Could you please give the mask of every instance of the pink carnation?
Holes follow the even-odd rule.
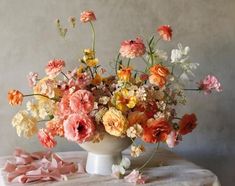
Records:
[[[93,123],[92,119],[87,115],[81,112],[79,113],[71,114],[64,122],[64,127],[65,137],[69,140],[74,141],[79,143],[83,143],[84,142],[89,141],[94,133],[95,129],[95,125]]]
[[[160,26],[157,30],[158,34],[159,32],[160,37],[162,37],[162,39],[166,41],[170,41],[172,38],[172,32],[173,32],[170,26],[168,25],[164,25]]]
[[[217,78],[216,77],[211,75],[207,75],[199,84],[199,89],[204,91],[205,94],[209,94],[213,91],[211,90],[216,90],[217,92],[221,92],[222,90],[221,85]]]
[[[79,113],[79,112],[88,113],[92,111],[94,106],[94,97],[90,91],[84,90],[76,90],[78,91],[74,92],[70,98],[70,107],[74,112]]]
[[[29,86],[32,87],[36,85],[38,76],[38,73],[32,72],[30,72],[27,77]]]
[[[137,38],[135,39],[137,40],[128,40],[124,41],[121,43],[121,47],[119,51],[122,56],[123,57],[130,58],[132,59],[136,57],[139,57],[145,54],[146,49],[144,44],[142,40],[143,39]]]
[[[70,107],[70,100],[69,100],[71,96],[70,94],[65,94],[62,98],[59,104],[59,117],[64,119],[72,113],[72,111]]]
[[[65,62],[63,60],[59,60],[55,59],[50,61],[49,61],[45,69],[46,74],[49,76],[56,76],[63,70],[61,69],[65,67]]]
[[[142,175],[142,174],[139,173],[139,171],[134,169],[130,174],[124,177],[124,179],[128,182],[138,184],[145,184],[145,183],[147,179],[147,177]]]
[[[45,129],[40,129],[38,133],[38,138],[40,142],[44,147],[49,148],[53,148],[55,147],[57,143],[54,139],[52,135]]]
[[[179,133],[174,130],[169,134],[168,135],[166,141],[167,144],[169,148],[172,148],[176,146],[177,144],[178,146],[179,141],[183,140],[182,139],[181,135],[179,135]]]
[[[93,11],[83,11],[80,16],[80,21],[84,23],[86,23],[90,21],[95,21],[96,19],[96,17]]]

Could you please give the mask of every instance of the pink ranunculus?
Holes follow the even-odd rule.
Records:
[[[40,142],[44,147],[49,148],[53,148],[55,147],[57,143],[54,139],[52,135],[46,130],[48,129],[40,129],[38,133],[38,138]]]
[[[200,81],[199,85],[199,89],[204,91],[205,94],[209,94],[213,91],[211,90],[216,90],[217,92],[221,92],[222,90],[221,85],[217,78],[215,76],[211,75],[207,75],[204,79]]]
[[[86,10],[88,11],[83,11],[80,16],[80,20],[81,22],[86,23],[90,21],[95,21],[96,19],[96,17],[93,11],[92,11]]]
[[[36,85],[38,76],[38,73],[32,72],[30,72],[27,77],[28,81],[29,87],[32,87]]]
[[[167,144],[169,148],[172,148],[176,146],[179,142],[179,141],[183,140],[182,139],[181,135],[177,132],[178,131],[172,130],[170,134],[168,134],[166,141]]]
[[[160,37],[162,37],[162,39],[166,41],[170,41],[172,38],[172,32],[173,32],[170,26],[168,25],[164,25],[160,26],[157,30],[158,34],[159,32]]]
[[[94,106],[94,97],[90,91],[86,90],[78,90],[72,94],[70,98],[70,108],[71,108],[73,112],[80,113],[78,112],[88,113],[92,111]]]
[[[58,59],[54,59],[54,60],[49,61],[45,69],[46,74],[49,76],[56,76],[63,70],[61,69],[65,67],[65,62],[62,60]]]
[[[70,115],[64,122],[64,128],[65,136],[68,140],[76,142],[81,143],[88,141],[89,141],[94,134],[95,128],[95,126],[91,118],[87,115],[81,112],[79,113],[75,113]]]
[[[147,179],[147,177],[142,175],[138,170],[134,169],[130,174],[124,177],[124,179],[128,182],[138,184],[145,184],[145,183]]]
[[[136,57],[139,57],[145,54],[146,48],[141,38],[136,38],[136,40],[128,40],[124,41],[121,43],[121,47],[119,51],[123,58],[124,57],[132,59]]]

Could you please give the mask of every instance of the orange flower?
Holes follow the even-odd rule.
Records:
[[[133,70],[129,67],[124,68],[120,69],[117,73],[119,79],[124,81],[127,82],[130,80],[131,74],[131,70]]]
[[[22,104],[23,100],[23,96],[24,97],[22,93],[20,91],[16,90],[10,90],[8,93],[8,100],[9,104],[15,106],[13,105],[18,105]]]
[[[180,119],[179,126],[179,133],[183,135],[190,133],[197,125],[196,121],[197,123],[197,119],[196,116],[193,112],[192,114],[185,114],[181,120]]]
[[[133,111],[135,112],[130,112],[128,116],[129,126],[131,126],[138,123],[138,124],[143,125],[145,124],[148,118],[147,117],[145,113],[143,112],[137,111]]]
[[[96,74],[94,78],[93,80],[92,78],[92,84],[95,85],[99,85],[102,81],[102,77],[98,74]]]
[[[162,37],[162,39],[166,41],[170,41],[172,38],[172,32],[173,32],[170,26],[168,25],[164,25],[160,26],[157,30],[158,34],[159,32],[160,37]]]
[[[90,21],[95,21],[96,19],[96,17],[93,11],[92,11],[86,10],[88,11],[84,11],[81,13],[80,20],[81,22],[86,23]]]
[[[149,78],[150,83],[153,84],[158,85],[156,86],[163,87],[166,83],[166,79],[170,72],[169,72],[168,68],[162,65],[158,64],[155,65],[150,68],[150,74],[151,74]]]
[[[50,132],[52,136],[58,136],[63,137],[64,135],[63,121],[61,120],[56,121],[58,120],[51,120],[47,122],[46,125],[46,129]]]
[[[146,122],[148,123],[143,127],[144,131],[142,136],[142,140],[149,143],[154,143],[166,141],[168,135],[171,131],[171,127],[169,123],[164,119],[160,119],[156,120],[152,119],[150,119]]]

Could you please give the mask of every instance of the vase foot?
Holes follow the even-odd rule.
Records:
[[[91,174],[106,175],[111,175],[112,171],[112,165],[114,164],[118,164],[120,163],[122,158],[122,154],[121,153],[111,154],[97,154],[89,152],[88,153],[86,165],[86,169],[87,173]]]

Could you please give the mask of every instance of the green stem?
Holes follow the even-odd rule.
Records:
[[[115,73],[117,74],[118,69],[119,70],[118,66],[120,66],[119,60],[120,56],[120,53],[119,53],[116,59],[115,64]]]
[[[134,138],[130,138],[132,142],[136,147],[137,145],[133,139]]]
[[[65,73],[61,71],[61,73],[68,81],[69,79]]]
[[[48,96],[41,94],[26,94],[28,95],[23,95],[24,97],[37,96],[46,97],[44,98],[50,99],[56,101],[58,101],[58,99],[54,98],[49,98]]]
[[[159,148],[160,143],[158,141],[156,149],[154,150],[148,160],[139,168],[138,169],[139,171],[145,167],[152,159]]]
[[[189,91],[200,91],[200,89],[184,89],[182,90]]]
[[[92,30],[93,37],[92,35],[93,38],[92,45],[92,49],[95,53],[95,31],[93,23],[90,21],[89,22],[91,26]]]
[[[127,67],[129,67],[131,59],[129,58],[127,63]]]
[[[92,77],[93,80],[94,78],[94,76],[92,71],[90,67],[88,66],[87,66],[89,70]]]

